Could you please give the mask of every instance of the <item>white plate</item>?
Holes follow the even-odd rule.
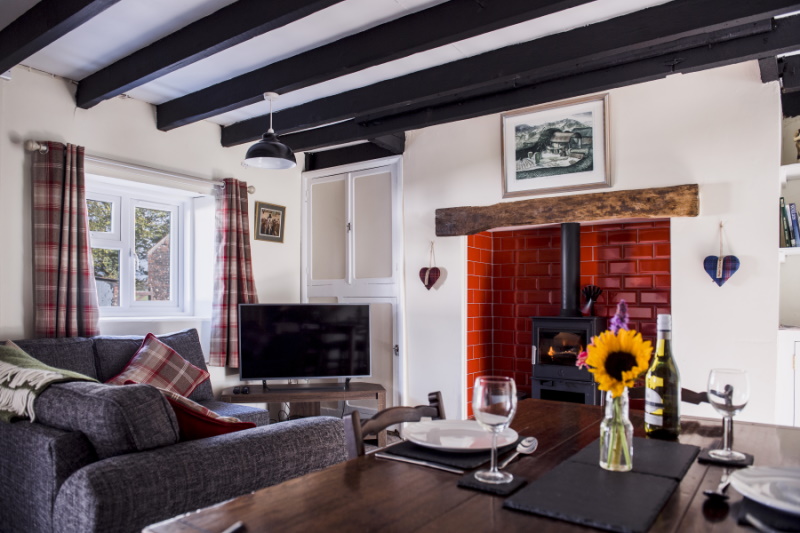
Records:
[[[471,420],[436,420],[422,422],[408,423],[403,430],[403,438],[421,446],[445,451],[466,452],[473,452],[491,449],[491,433],[481,428],[477,421]],[[510,427],[498,434],[497,441],[498,448],[515,442],[518,438],[517,432]]]
[[[731,476],[731,483],[736,490],[743,495],[764,505],[794,514],[800,515],[800,467],[751,467],[734,472]]]

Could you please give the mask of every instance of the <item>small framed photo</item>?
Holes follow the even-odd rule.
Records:
[[[503,176],[503,198],[607,187],[611,186],[609,148],[608,94],[598,95],[538,106],[503,114],[502,120]]]
[[[285,211],[286,207],[277,205],[260,202],[255,202],[255,220],[254,235],[257,240],[276,242],[282,243],[284,239]]]

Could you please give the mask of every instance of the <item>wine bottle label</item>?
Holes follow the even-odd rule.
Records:
[[[654,390],[649,387],[645,389],[645,423],[655,426],[663,426],[663,418],[664,402],[660,395]]]

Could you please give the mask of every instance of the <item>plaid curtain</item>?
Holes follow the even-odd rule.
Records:
[[[224,188],[217,198],[216,229],[217,248],[215,270],[215,280],[209,365],[239,368],[238,328],[238,305],[242,303],[258,303],[252,272],[248,210],[247,184],[228,177],[224,182]]]
[[[47,141],[48,153],[33,152],[32,165],[33,190],[35,329],[37,337],[85,337],[97,335],[99,314],[90,245],[84,179],[84,147]]]

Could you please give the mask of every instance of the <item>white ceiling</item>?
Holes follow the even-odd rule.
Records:
[[[442,3],[444,0],[346,0],[302,19],[235,46],[129,91],[127,95],[153,104],[159,104],[244,73],[420,10]],[[230,4],[235,0],[122,0],[97,16],[25,60],[23,65],[77,81],[186,25]],[[283,95],[273,106],[276,111],[495,49],[580,27],[667,2],[667,0],[597,0],[588,4],[383,64]],[[269,109],[266,101],[212,117],[213,122],[226,125],[267,113]],[[35,4],[38,0],[0,0],[0,30]]]

